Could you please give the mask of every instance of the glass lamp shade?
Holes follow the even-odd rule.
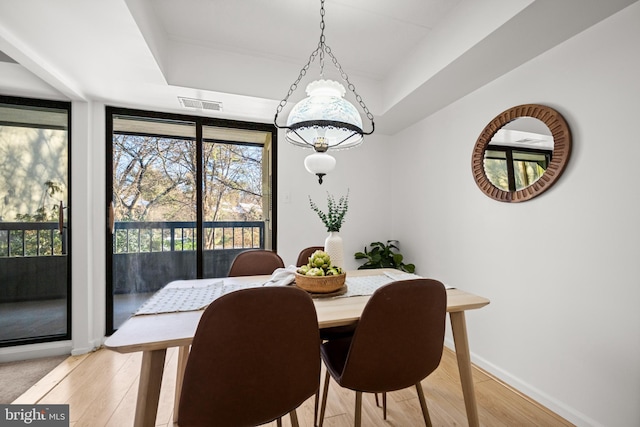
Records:
[[[292,108],[287,121],[286,139],[293,144],[304,147],[312,146],[318,151],[325,151],[329,149],[343,149],[355,147],[363,142],[362,120],[356,108],[350,102],[343,98],[346,92],[344,86],[337,82],[329,80],[317,80],[308,85],[306,91],[308,97],[300,101]]]
[[[320,185],[322,184],[323,176],[330,172],[335,168],[336,162],[335,158],[325,152],[315,152],[305,158],[304,163],[305,167],[307,171],[318,176]]]

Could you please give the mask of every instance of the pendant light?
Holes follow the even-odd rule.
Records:
[[[307,157],[304,162],[306,170],[318,176],[318,182],[322,184],[324,176],[335,168],[336,161],[327,151],[351,148],[362,143],[364,135],[371,135],[374,131],[375,127],[372,115],[339,63],[325,42],[324,29],[324,0],[321,0],[320,40],[317,47],[311,54],[307,63],[301,70],[297,79],[291,86],[287,94],[277,107],[274,123],[277,128],[285,129],[285,139],[296,146],[312,148],[315,152]],[[279,115],[316,58],[319,58],[321,79],[309,83],[306,89],[307,97],[294,105],[288,117],[286,126],[280,126],[277,122]],[[355,106],[345,98],[346,88],[339,82],[323,79],[325,54],[329,57],[366,116],[371,121],[371,132],[364,132],[361,117]]]

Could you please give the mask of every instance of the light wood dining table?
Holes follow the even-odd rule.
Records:
[[[177,404],[181,387],[182,376],[187,363],[189,347],[193,338],[203,310],[196,310],[156,314],[136,315],[128,319],[114,334],[107,338],[104,344],[106,348],[122,353],[143,352],[134,423],[134,427],[154,427],[155,423],[167,348],[179,347],[178,370],[176,385],[176,401],[174,421],[177,415]],[[450,319],[462,389],[469,426],[474,427],[479,426],[479,421],[473,381],[465,315],[465,311],[482,308],[490,303],[488,299],[455,288],[447,289],[447,309]],[[314,298],[319,328],[346,325],[357,322],[370,296],[352,296],[354,297]],[[271,276],[248,276],[242,277],[180,281],[166,286],[184,286],[189,282],[220,280],[226,285],[239,286],[266,282]],[[397,270],[376,269],[348,271],[347,277],[379,275]]]

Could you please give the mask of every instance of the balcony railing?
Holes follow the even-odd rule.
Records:
[[[114,253],[166,252],[171,251],[191,251],[196,249],[197,231],[196,222],[170,221],[166,222],[115,222],[114,241]],[[210,221],[204,223],[204,250],[219,250],[264,248],[264,221]]]
[[[113,293],[153,292],[172,280],[195,278],[197,228],[195,222],[116,222],[113,238]],[[61,235],[58,230],[58,223],[0,222],[0,303],[44,299],[54,299],[66,295],[68,271],[67,246],[67,233],[65,228]],[[234,257],[242,250],[265,247],[265,223],[260,221],[217,221],[204,223],[204,242],[203,271],[204,277],[220,277],[225,275]]]
[[[114,294],[121,294],[154,292],[173,280],[195,278],[197,228],[195,222],[120,222],[115,224],[113,238],[113,272],[112,285]],[[236,255],[245,249],[264,248],[264,221],[217,221],[203,223],[203,256],[202,261],[203,277],[221,277],[227,274],[230,265]]]
[[[197,233],[196,221],[142,222],[115,222],[113,249],[117,254],[183,251],[192,251],[196,249]],[[0,222],[0,257],[25,257],[32,256],[41,257],[67,255],[67,234],[65,228],[60,235],[57,222]],[[210,221],[204,223],[204,250],[248,249],[264,247],[264,221]]]
[[[67,235],[65,228],[60,235],[58,222],[0,222],[0,257],[23,257],[34,256],[38,257],[67,255]]]

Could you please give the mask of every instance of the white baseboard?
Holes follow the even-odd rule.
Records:
[[[95,341],[90,341],[87,346],[83,347],[77,347],[72,349],[71,354],[71,355],[76,356],[88,353],[94,351],[99,348],[102,344],[102,340],[99,340]]]
[[[102,340],[88,342],[85,346],[74,348],[72,341],[59,341],[0,348],[0,363],[4,363],[14,361],[34,359],[53,356],[68,355],[77,356],[94,351],[102,345]]]
[[[13,361],[34,359],[53,356],[70,355],[72,350],[72,341],[57,341],[55,342],[51,342],[0,348],[0,362],[4,363]]]
[[[497,366],[471,352],[471,360],[474,365],[482,369],[491,375],[545,407],[577,426],[586,427],[606,427],[555,398],[547,394]],[[453,339],[445,338],[445,346],[455,352]]]

